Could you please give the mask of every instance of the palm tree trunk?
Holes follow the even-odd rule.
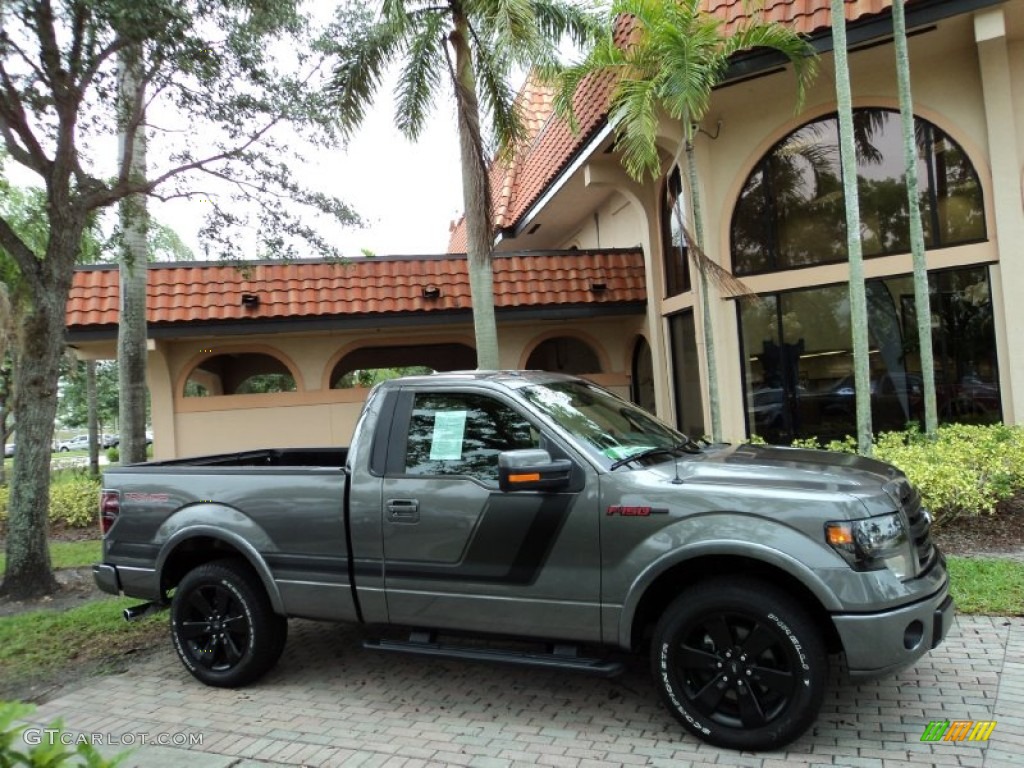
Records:
[[[715,338],[709,293],[709,283],[706,271],[695,257],[690,260],[695,265],[700,281],[702,316],[708,375],[708,392],[712,442],[722,442],[720,405]],[[692,136],[686,139],[686,153],[690,191],[691,211],[696,242],[700,252],[704,253],[704,238],[702,213]],[[691,252],[695,254],[695,250],[691,248]]]
[[[118,206],[122,238],[119,268],[121,302],[118,335],[120,455],[122,463],[145,462],[146,360],[146,296],[148,215],[146,195],[133,195],[123,199]],[[129,178],[142,181],[146,174],[146,138],[144,122],[140,122],[131,140],[125,130],[141,85],[142,65],[139,47],[130,47],[122,53],[119,70],[120,124],[119,164],[129,163]]]
[[[455,84],[467,241],[467,255],[476,346],[477,367],[483,369],[499,369],[500,361],[494,307],[492,249],[492,218],[489,180],[480,127],[480,113],[470,47],[468,41],[469,27],[465,17],[456,13],[454,17],[455,27],[449,38],[455,54]]]
[[[904,0],[894,0],[892,7],[897,76],[905,159],[907,168],[906,175],[911,248],[913,260],[913,277],[920,362],[924,393],[925,417],[925,432],[930,437],[935,437],[937,430],[937,410],[931,325],[930,292],[928,282],[925,248],[920,208],[914,118],[910,79],[910,68],[906,32]]]
[[[850,316],[853,348],[858,452],[866,456],[871,454],[872,442],[870,368],[865,285],[860,230],[860,217],[857,181],[857,167],[852,110],[852,101],[847,50],[846,25],[843,0],[831,0],[831,9],[840,146],[846,216],[849,275]]]
[[[87,414],[89,442],[89,471],[92,476],[98,476],[99,472],[98,453],[99,455],[98,404],[96,381],[96,364],[95,360],[90,359],[85,362],[86,370]]]

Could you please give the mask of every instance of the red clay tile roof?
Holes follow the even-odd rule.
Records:
[[[543,126],[524,152],[520,153],[507,167],[492,166],[491,185],[494,201],[494,228],[498,230],[515,225],[568,164],[573,157],[604,124],[610,81],[584,83],[573,100],[580,131],[575,135],[560,118],[553,115],[550,96],[542,92],[538,98],[537,85],[528,79],[520,98],[529,104],[531,127],[543,122]],[[759,12],[758,5],[745,0],[701,0],[706,11],[724,20],[726,31],[731,32],[744,22],[757,15],[792,27],[801,34],[809,34],[831,27],[830,0],[765,0]],[[845,0],[846,20],[853,21],[883,12],[891,7],[891,0]],[[466,251],[465,223],[461,220],[450,226],[449,253],[461,253]],[[629,27],[621,23],[616,31],[617,39],[629,34]]]
[[[458,256],[441,257],[360,259],[343,264],[309,261],[252,264],[245,274],[238,267],[204,263],[151,266],[148,271],[147,321],[156,324],[316,317],[470,309],[471,302],[466,258]],[[586,304],[613,304],[645,301],[644,259],[640,250],[542,252],[500,255],[494,261],[496,309]],[[117,268],[111,267],[77,269],[67,305],[66,326],[71,330],[117,325],[119,289]],[[259,305],[251,310],[242,305],[242,294],[258,295]],[[442,290],[438,299],[424,298],[422,289],[431,284]],[[592,281],[606,284],[605,291],[590,291]]]

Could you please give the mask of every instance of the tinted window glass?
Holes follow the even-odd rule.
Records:
[[[840,262],[847,258],[845,217],[838,143],[838,124],[834,114],[802,126],[777,144],[755,167],[744,186],[734,210],[731,232],[734,273],[745,275],[809,265]],[[863,253],[866,257],[909,252],[909,217],[899,113],[881,109],[860,109],[853,112]],[[916,135],[921,213],[927,247],[938,247],[982,240],[986,237],[981,187],[976,173],[961,147],[932,123],[916,118]]]
[[[539,433],[518,412],[498,401],[481,395],[420,393],[416,395],[409,430],[404,472],[411,475],[465,475],[496,485],[498,476],[498,454],[503,451],[539,447]]]

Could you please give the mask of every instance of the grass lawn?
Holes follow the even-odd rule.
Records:
[[[121,614],[123,609],[139,601],[134,599],[113,597],[94,601],[63,612],[39,611],[0,618],[0,690],[7,695],[34,680],[46,679],[67,668],[75,668],[82,672],[87,667],[95,668],[106,660],[114,661],[130,650],[150,647],[160,640],[167,630],[167,614],[159,613],[134,622],[125,622]]]
[[[981,558],[969,558],[950,556],[947,560],[950,576],[951,590],[959,613],[966,614],[1001,615],[1019,616],[1024,614],[1024,563],[1003,559]]]
[[[52,566],[56,568],[69,568],[87,566],[101,560],[101,540],[67,541],[51,541],[49,547]],[[0,574],[4,570],[6,561],[4,552],[0,552]]]

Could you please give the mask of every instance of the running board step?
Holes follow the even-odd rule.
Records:
[[[478,648],[440,644],[435,641],[433,633],[423,632],[412,632],[408,641],[379,639],[364,640],[363,647],[369,650],[410,654],[440,658],[474,661],[503,663],[512,665],[572,671],[603,677],[610,677],[621,673],[625,666],[620,662],[579,656],[577,647],[573,645],[552,644],[550,652],[533,652],[488,648]]]

